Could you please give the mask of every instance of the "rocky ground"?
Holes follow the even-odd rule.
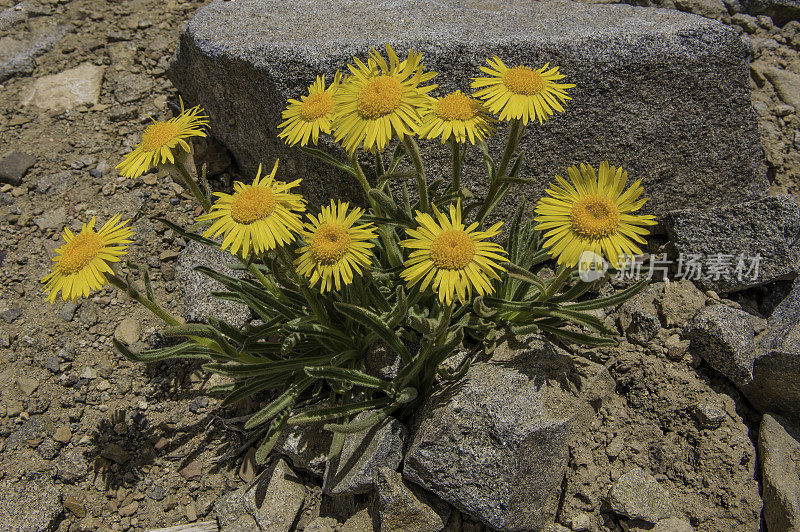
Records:
[[[392,531],[417,521],[419,530],[482,530],[468,515],[469,511],[492,512],[455,487],[436,492],[459,510],[404,482],[397,473],[396,450],[408,442],[412,458],[425,443],[422,429],[412,439],[403,427],[386,427],[374,462],[347,486],[325,481],[339,496],[322,495],[320,458],[319,435],[297,434],[280,445],[289,462],[276,459],[262,472],[253,462],[251,444],[229,419],[252,411],[253,404],[220,413],[203,391],[215,383],[191,364],[170,363],[145,368],[128,363],[114,351],[110,340],[156,345],[158,323],[124,296],[109,288],[78,304],[46,304],[37,281],[47,272],[63,226],[77,231],[90,214],[104,221],[117,212],[131,218],[136,237],[129,260],[148,266],[157,298],[177,314],[185,311],[181,282],[194,259],[186,252],[187,242],[150,219],[163,215],[185,226],[198,210],[194,202],[170,176],[151,174],[133,182],[119,178],[113,166],[136,142],[149,117],[170,117],[176,94],[164,75],[181,26],[205,1],[57,0],[16,3],[0,1],[0,277],[0,476],[0,530],[147,530],[184,523],[216,521],[227,530],[373,530],[373,519]],[[653,286],[645,296],[605,317],[625,336],[617,349],[574,350],[586,370],[567,378],[569,394],[592,406],[566,416],[583,427],[568,443],[566,476],[554,480],[564,490],[559,500],[542,503],[558,522],[552,530],[761,530],[762,495],[788,489],[773,474],[792,466],[792,440],[771,417],[763,418],[768,430],[759,431],[761,416],[751,404],[766,371],[747,359],[732,366],[717,362],[714,353],[731,352],[733,358],[748,351],[726,337],[727,327],[709,325],[725,319],[725,312],[747,312],[745,337],[782,326],[765,321],[776,306],[776,292],[788,293],[788,283],[746,291],[726,301],[684,282]],[[752,88],[773,192],[800,195],[800,23],[791,21],[777,27],[769,17],[734,14],[722,2],[681,2],[667,5],[717,19],[737,29],[752,46]],[[217,174],[217,187],[230,185],[225,154],[214,147],[200,149]],[[441,470],[417,465],[411,473],[407,456],[404,475],[433,486]],[[705,321],[684,327],[700,311]],[[474,393],[482,393],[478,374],[474,376]],[[781,512],[771,507],[764,510],[767,519]],[[500,480],[478,477],[479,486]],[[567,370],[547,366],[555,377]]]

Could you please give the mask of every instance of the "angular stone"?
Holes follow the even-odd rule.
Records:
[[[0,160],[0,183],[7,183],[16,186],[20,185],[25,174],[36,162],[36,157],[22,152],[15,151],[8,154]]]
[[[286,429],[276,444],[275,449],[282,454],[290,458],[294,467],[311,473],[321,478],[324,476],[326,462],[332,439],[332,433],[323,428],[323,423],[291,426]]]
[[[338,525],[338,520],[328,517],[317,517],[309,522],[304,529],[304,532],[335,532]]]
[[[800,0],[740,0],[745,11],[752,14],[764,14],[770,16],[773,20],[775,24],[781,26],[789,20],[800,20]]]
[[[242,277],[242,271],[233,271],[230,267],[238,262],[232,254],[215,249],[197,242],[191,241],[181,252],[176,269],[176,280],[183,290],[185,303],[185,318],[191,322],[206,322],[209,316],[225,321],[236,327],[240,327],[250,319],[251,313],[247,306],[239,303],[217,299],[210,294],[215,291],[223,291],[224,287],[218,282],[193,269],[200,266],[208,267],[224,275],[235,277]]]
[[[70,33],[76,29],[72,24],[60,24],[55,27],[36,32],[29,38],[15,44],[13,54],[2,53],[2,49],[6,39],[0,40],[0,83],[11,77],[32,73],[36,65],[35,58],[46,52]]]
[[[667,327],[677,326],[681,327],[685,325],[697,312],[703,308],[708,297],[699,290],[692,282],[687,279],[680,279],[676,281],[672,281],[666,286],[662,297],[656,301],[656,305],[660,308],[660,312]]]
[[[754,406],[763,413],[772,412],[789,418],[800,428],[800,279],[796,279],[788,297],[778,305],[767,320],[767,328],[757,339],[757,352],[753,367],[753,378],[751,383],[741,389]]]
[[[61,112],[82,105],[92,105],[98,102],[104,72],[104,68],[88,63],[83,63],[77,67],[57,74],[45,76],[36,80],[31,91],[22,104],[31,105],[41,108]]]
[[[46,212],[41,215],[34,218],[33,221],[39,229],[43,230],[48,229],[58,229],[62,228],[66,221],[66,209],[63,207],[59,207]]]
[[[800,443],[789,434],[779,421],[769,414],[765,414],[762,419],[758,440],[759,460],[761,466],[764,507],[763,513],[769,532],[787,532],[800,529]]]
[[[341,451],[338,456],[327,462],[323,483],[323,489],[327,494],[335,495],[365,493],[371,490],[378,470],[385,467],[396,469],[403,460],[403,449],[408,432],[405,426],[394,418],[389,418],[364,431],[346,436]],[[372,414],[372,412],[361,412],[352,421],[357,422]]]
[[[57,525],[58,518],[64,510],[61,501],[61,491],[46,474],[37,474],[32,480],[14,481],[8,478],[0,480],[0,516],[2,516],[2,529],[17,532],[39,532],[47,530],[53,530]]]
[[[56,463],[57,474],[59,479],[66,483],[73,483],[83,479],[88,475],[89,470],[89,466],[80,447],[75,447],[64,452],[59,458]]]
[[[663,292],[663,288],[649,287],[646,291],[625,302],[620,307],[620,324],[630,342],[646,345],[658,334],[661,324],[655,304],[656,295]]]
[[[117,326],[114,332],[114,336],[116,340],[127,345],[131,345],[138,341],[140,336],[141,324],[140,320],[131,316],[127,316]]]
[[[764,69],[763,72],[766,78],[770,81],[779,97],[782,101],[796,109],[800,108],[800,76],[791,72],[773,67]]]
[[[382,532],[435,532],[444,528],[444,523],[439,515],[431,507],[420,500],[404,482],[400,474],[390,468],[381,468],[375,478],[375,486],[378,498],[378,506]]]
[[[709,365],[738,385],[748,384],[753,378],[753,363],[756,357],[755,348],[755,331],[749,313],[720,304],[706,307],[696,315],[684,330],[684,337],[691,340],[690,349],[701,356]]]
[[[672,511],[672,505],[669,492],[660,486],[658,482],[649,474],[637,467],[620,477],[609,492],[608,501],[612,509],[617,513],[633,519],[640,519],[653,524],[668,517]]]
[[[800,271],[800,248],[796,245],[800,238],[800,211],[794,199],[787,195],[779,195],[735,205],[701,210],[691,209],[669,212],[664,222],[669,237],[677,252],[686,256],[699,255],[702,266],[701,278],[696,280],[703,288],[725,293],[762,285],[779,279],[792,278]],[[709,270],[713,261],[713,257],[730,259],[719,276]],[[745,258],[743,275],[739,278],[736,269],[740,255]],[[757,271],[748,271],[752,261],[748,258],[760,256]]]
[[[563,384],[542,376],[563,375],[568,382],[576,377],[570,357],[537,336],[531,336],[523,344],[512,338],[498,346],[491,361],[472,365],[463,380],[450,387],[443,387],[431,395],[420,409],[415,433],[406,455],[403,473],[405,477],[466,513],[499,530],[537,530],[553,519],[558,503],[572,429],[589,406],[562,389]]]
[[[219,499],[215,505],[215,509],[221,530],[229,530],[276,532],[287,532],[294,529],[298,516],[304,505],[307,490],[298,480],[284,460],[278,459],[274,465],[264,472],[249,486],[245,486]],[[256,527],[240,528],[251,521],[255,523]]]
[[[235,2],[214,2],[202,8],[183,29],[178,50],[168,75],[188,103],[201,104],[211,113],[214,135],[228,147],[245,175],[254,175],[259,162],[270,166],[277,156],[282,160],[281,175],[303,177],[303,191],[312,203],[326,203],[330,196],[361,197],[356,184],[276,138],[287,98],[299,98],[319,73],[331,76],[357,56],[364,58],[370,46],[382,47],[388,35],[400,56],[411,46],[424,53],[424,64],[437,73],[438,93],[467,88],[471,80],[495,53],[508,64],[559,65],[568,82],[576,83],[568,109],[541,126],[537,124],[521,143],[528,152],[520,174],[537,181],[521,187],[498,207],[497,218],[508,218],[519,198],[538,199],[555,172],[564,175],[568,165],[585,161],[596,165],[610,156],[635,179],[642,178],[650,200],[645,208],[660,215],[670,209],[727,205],[758,197],[767,187],[755,113],[749,98],[748,48],[734,31],[717,22],[685,13],[628,6],[516,0],[499,4],[477,0],[387,0],[380,2],[335,0],[321,4],[313,1],[243,0]],[[480,197],[486,193],[484,169],[476,150],[468,152],[462,183]],[[422,143],[430,176],[449,174],[450,152],[435,141]],[[502,133],[488,140],[491,152],[499,155],[505,138]],[[325,138],[322,149],[333,149]],[[310,29],[298,36],[297,27]]]

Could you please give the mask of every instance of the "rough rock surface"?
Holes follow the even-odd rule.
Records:
[[[791,196],[781,194],[737,205],[702,210],[688,209],[671,212],[665,217],[665,226],[669,237],[677,252],[682,253],[687,260],[692,255],[698,255],[702,268],[696,281],[706,288],[722,293],[740,290],[778,280],[796,276],[800,266],[800,211],[796,202]],[[760,256],[757,270],[749,271],[751,261],[747,258]],[[714,256],[727,259],[723,266],[714,270]],[[739,255],[745,258],[741,277],[736,271]]]
[[[741,310],[719,304],[706,307],[696,315],[684,330],[684,336],[691,340],[691,349],[702,357],[707,363],[739,385],[749,384],[753,377],[753,363],[756,357],[754,336],[755,331],[749,314]]]
[[[87,63],[55,75],[45,76],[36,80],[30,93],[23,103],[27,105],[32,105],[40,108],[63,112],[80,105],[92,105],[98,102],[104,72],[105,68]]]
[[[191,240],[181,253],[177,263],[176,278],[184,291],[185,307],[185,318],[191,322],[204,322],[211,316],[228,322],[236,327],[242,326],[250,317],[250,309],[242,304],[215,298],[210,294],[215,291],[221,291],[225,288],[218,282],[193,269],[199,266],[205,266],[213,269],[222,274],[234,277],[241,277],[242,271],[234,271],[230,267],[238,262],[230,253],[217,250]]]
[[[0,515],[3,519],[0,523],[0,529],[18,532],[39,532],[52,529],[58,517],[63,511],[59,489],[54,484],[45,474],[40,474],[30,481],[13,481],[7,478],[0,482]]]
[[[427,504],[419,499],[410,487],[406,485],[400,474],[389,468],[381,468],[375,476],[375,487],[377,492],[379,513],[381,525],[381,532],[436,532],[444,528],[445,524],[440,516]]]
[[[788,433],[778,420],[769,414],[765,414],[762,420],[758,439],[759,457],[763,481],[764,518],[769,532],[787,532],[800,529],[800,443]]]
[[[221,530],[246,530],[268,532],[287,532],[294,529],[296,522],[305,502],[306,490],[283,459],[278,459],[273,466],[259,476],[252,485],[243,487],[217,501],[215,508]],[[246,528],[252,521],[258,528]]]
[[[568,358],[551,344],[536,337],[530,337],[528,346],[505,343],[498,348],[491,362],[472,365],[462,382],[434,393],[420,410],[418,424],[404,462],[404,476],[463,511],[491,526],[503,530],[538,529],[551,520],[557,505],[557,496],[568,454],[567,446],[575,422],[582,413],[580,405],[558,380],[569,373]]]
[[[469,78],[480,74],[478,67],[496,53],[508,64],[558,64],[569,81],[577,84],[567,112],[534,129],[522,142],[529,152],[521,174],[538,182],[523,189],[529,200],[538,198],[555,172],[565,174],[568,165],[581,162],[596,164],[608,159],[626,168],[633,179],[642,178],[650,200],[645,208],[660,214],[670,209],[729,204],[749,200],[762,193],[766,185],[754,114],[749,101],[747,50],[736,33],[715,21],[672,11],[655,11],[623,5],[592,5],[569,2],[505,2],[502,7],[478,0],[383,0],[379,2],[337,0],[323,4],[309,0],[288,3],[277,0],[248,0],[233,2],[214,2],[200,10],[184,30],[169,76],[187,101],[204,105],[211,115],[214,134],[229,147],[245,173],[252,174],[260,161],[269,164],[278,156],[285,162],[284,173],[304,178],[305,193],[313,203],[327,202],[328,196],[353,193],[352,179],[334,187],[331,172],[275,138],[286,100],[303,95],[317,74],[332,72],[387,40],[402,54],[411,46],[424,53],[424,64],[441,74],[436,78],[442,92],[468,88]],[[485,192],[485,177],[474,149],[467,159],[462,183],[480,196]],[[449,162],[449,151],[437,146],[428,175],[440,174]],[[509,198],[498,209],[497,218],[506,218],[521,194]],[[498,153],[504,140],[502,133],[491,140],[489,148]],[[297,27],[307,29],[299,37]]]
[[[742,389],[753,404],[762,412],[773,412],[789,418],[800,428],[800,280],[795,280],[791,293],[775,309],[768,319],[766,329],[757,340],[757,352],[753,367],[753,381]]]
[[[332,438],[331,433],[323,428],[323,423],[292,426],[288,427],[280,437],[275,448],[282,454],[290,458],[295,469],[307,471],[320,478],[324,475],[327,458]]]
[[[623,475],[617,481],[612,487],[608,496],[608,500],[611,507],[615,512],[633,519],[639,519],[653,524],[670,516],[672,509],[672,505],[669,493],[648,473],[637,467]]]
[[[408,431],[405,426],[394,418],[388,419],[364,431],[346,436],[340,454],[326,464],[323,488],[326,493],[333,495],[364,493],[371,489],[378,471],[381,467],[398,468],[403,459],[403,450]],[[370,412],[362,412],[353,419],[358,421],[368,416]]]

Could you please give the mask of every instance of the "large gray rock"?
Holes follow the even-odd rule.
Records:
[[[204,105],[212,118],[212,131],[231,151],[246,175],[253,175],[259,162],[270,165],[277,156],[285,163],[279,174],[304,178],[304,192],[313,203],[327,202],[329,196],[349,196],[359,192],[352,180],[344,180],[275,136],[287,98],[299,98],[319,73],[331,75],[351,61],[353,54],[363,58],[371,46],[382,47],[387,40],[401,55],[411,47],[424,53],[424,64],[438,73],[439,94],[458,89],[469,90],[470,78],[481,74],[478,68],[496,53],[508,64],[559,65],[568,82],[576,83],[567,111],[543,125],[534,125],[522,144],[529,152],[520,175],[537,180],[498,206],[497,218],[507,217],[521,196],[536,200],[557,171],[564,176],[570,164],[608,160],[627,169],[632,179],[642,178],[649,198],[646,209],[660,214],[670,209],[724,205],[753,199],[767,187],[756,117],[749,99],[747,48],[734,31],[712,20],[679,12],[618,5],[593,5],[564,1],[538,2],[516,0],[499,3],[482,0],[357,0],[312,1],[242,0],[235,2],[216,1],[202,8],[184,29],[168,75],[188,103]],[[467,156],[462,183],[480,196],[486,192],[484,168],[474,148]],[[449,152],[436,141],[424,142],[430,163],[428,175],[449,175]],[[502,131],[489,141],[490,149],[499,156],[505,135]]]
[[[795,280],[792,291],[775,309],[767,321],[767,329],[758,337],[756,346],[757,352],[753,367],[753,378],[751,383],[742,389],[753,405],[762,412],[773,412],[789,418],[800,428],[800,280]]]
[[[59,489],[47,475],[38,474],[35,478],[28,480],[15,481],[7,478],[0,482],[0,530],[19,532],[40,532],[54,529],[57,525],[58,517],[63,513],[64,509],[61,503],[61,494]]]
[[[765,521],[769,532],[788,532],[800,529],[800,445],[773,416],[767,414],[763,416],[759,433],[759,461],[761,465]]]
[[[278,459],[271,468],[265,471],[252,483],[226,495],[217,501],[214,507],[220,527],[223,531],[286,532],[295,529],[299,515],[305,503],[306,491],[304,486],[294,474],[284,460]]]
[[[176,266],[176,279],[184,292],[185,318],[191,322],[206,322],[209,316],[228,322],[236,327],[240,327],[251,318],[251,312],[247,306],[239,303],[217,299],[210,294],[215,291],[225,291],[223,285],[201,273],[193,270],[200,266],[209,267],[222,274],[233,277],[242,277],[242,270],[232,270],[231,266],[239,262],[230,252],[218,250],[191,240],[181,252]]]
[[[403,459],[403,449],[408,433],[407,428],[394,418],[389,418],[384,421],[358,433],[346,435],[341,452],[326,463],[323,488],[326,494],[335,495],[363,493],[371,490],[379,469],[384,468],[397,469]],[[359,422],[373,412],[362,412],[353,419]]]
[[[323,423],[314,423],[287,427],[276,444],[275,449],[282,454],[290,458],[295,468],[309,472],[320,478],[324,475],[327,458],[332,439],[332,433],[324,429]]]
[[[741,310],[719,304],[706,307],[697,314],[684,329],[684,337],[691,340],[690,348],[699,355],[712,367],[739,385],[748,384],[753,378],[753,364],[756,357],[755,346],[755,330],[749,314]]]
[[[564,390],[564,381],[576,380],[570,358],[539,337],[529,337],[527,347],[510,340],[497,348],[492,361],[474,364],[463,379],[451,387],[443,387],[428,398],[419,412],[416,431],[405,458],[403,476],[465,512],[499,530],[537,530],[554,517],[568,455],[568,443],[577,419],[587,411],[588,405]]]
[[[696,280],[705,288],[722,293],[740,290],[768,283],[779,279],[792,278],[800,272],[800,211],[794,199],[787,195],[767,197],[741,204],[703,210],[689,209],[670,212],[665,218],[665,225],[669,237],[677,252],[682,253],[687,260],[692,255],[699,255],[702,271]],[[752,261],[748,258],[760,256],[757,269],[749,272]],[[741,276],[736,269],[740,255],[745,258]],[[714,258],[725,259],[725,263],[718,261],[721,267],[714,271]]]

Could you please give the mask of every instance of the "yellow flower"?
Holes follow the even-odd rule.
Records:
[[[431,101],[423,105],[421,123],[417,131],[420,137],[429,139],[440,136],[444,144],[452,135],[458,143],[465,143],[468,137],[471,144],[475,144],[475,140],[482,140],[493,133],[493,129],[490,124],[493,120],[487,113],[487,109],[478,101],[464,94],[459,90]]]
[[[416,218],[419,228],[406,230],[409,239],[400,242],[401,246],[413,250],[405,263],[401,276],[410,288],[421,282],[419,290],[423,291],[430,285],[442,303],[451,304],[456,293],[462,303],[469,302],[473,290],[481,295],[494,293],[490,279],[500,279],[496,271],[506,271],[497,262],[506,260],[506,253],[499,244],[484,241],[497,235],[502,222],[498,222],[486,231],[476,231],[477,221],[466,228],[462,221],[460,202],[449,209],[450,219],[434,207],[435,220],[430,214],[417,211]]]
[[[240,251],[245,258],[251,249],[257,254],[285,245],[294,239],[292,232],[301,232],[302,226],[299,213],[305,211],[305,201],[300,194],[292,193],[291,189],[299,185],[300,179],[288,183],[276,181],[274,177],[278,167],[277,160],[272,171],[267,177],[261,178],[261,164],[252,185],[247,185],[238,181],[234,183],[234,194],[216,192],[217,199],[210,212],[198,217],[199,221],[215,220],[213,224],[204,232],[202,236],[214,238],[223,233],[226,234],[220,248],[224,250],[229,247],[232,255]]]
[[[53,271],[40,281],[45,284],[45,291],[49,291],[47,301],[54,302],[59,290],[63,300],[71,299],[75,301],[80,297],[85,297],[93,290],[101,288],[107,281],[105,273],[114,274],[108,262],[118,262],[120,256],[126,254],[132,231],[129,227],[124,227],[129,220],[119,223],[120,215],[116,215],[102,226],[99,231],[95,231],[95,218],[83,225],[79,234],[75,235],[66,227],[63,236],[65,244],[56,250],[57,256],[53,258],[54,263]]]
[[[539,200],[535,209],[537,224],[534,229],[546,231],[544,245],[552,256],[558,257],[557,263],[571,267],[577,264],[582,253],[588,251],[605,256],[616,269],[626,262],[625,257],[643,253],[637,244],[646,244],[644,237],[650,231],[642,227],[657,224],[653,216],[630,214],[644,206],[647,198],[639,198],[643,191],[641,180],[637,180],[631,187],[623,192],[627,179],[627,173],[604,162],[599,167],[599,178],[590,165],[573,166],[568,168],[571,184],[557,174],[558,185],[552,183],[545,196]]]
[[[319,216],[310,215],[302,234],[305,244],[296,251],[302,255],[294,260],[298,273],[309,279],[309,283],[312,287],[319,283],[321,292],[325,292],[334,288],[338,290],[343,286],[351,283],[355,275],[360,275],[363,267],[368,267],[371,262],[370,250],[375,244],[369,241],[377,237],[371,224],[353,226],[361,217],[364,211],[360,208],[353,208],[348,215],[348,202],[335,204],[332,199],[329,207],[323,207]]]
[[[498,57],[494,56],[493,60],[488,60],[490,67],[479,67],[482,71],[490,76],[473,78],[472,88],[480,88],[474,95],[484,100],[486,105],[492,113],[498,114],[501,120],[522,119],[526,126],[529,120],[538,119],[540,123],[549,119],[554,109],[560,112],[564,111],[562,103],[572,98],[566,95],[566,89],[573,88],[575,84],[563,84],[555,82],[564,78],[557,66],[548,70],[549,62],[537,70],[526,66],[506,67]]]
[[[316,81],[308,88],[308,96],[301,96],[301,100],[289,99],[287,108],[281,113],[284,120],[278,127],[283,129],[277,137],[285,139],[286,144],[293,145],[299,143],[304,147],[310,139],[316,146],[320,133],[330,134],[334,108],[333,97],[339,86],[341,79],[341,74],[337,72],[331,85],[326,90],[325,83],[325,76],[317,76]]]
[[[401,62],[387,43],[388,63],[373,47],[367,64],[354,57],[357,66],[348,65],[352,75],[344,81],[334,96],[336,111],[333,122],[335,140],[343,145],[348,151],[353,152],[363,143],[363,149],[372,151],[377,145],[378,150],[383,150],[387,142],[396,136],[400,139],[413,133],[419,122],[418,108],[428,102],[430,98],[427,94],[437,85],[419,86],[434,77],[436,72],[422,72],[421,55],[410,51],[406,59]]]
[[[121,175],[128,178],[136,178],[148,171],[151,167],[166,163],[174,163],[175,156],[182,152],[190,152],[191,148],[187,140],[193,137],[205,137],[206,133],[203,128],[209,125],[208,116],[204,115],[205,111],[198,106],[186,110],[181,99],[181,114],[165,122],[155,121],[146,128],[141,141],[134,150],[124,157],[122,162],[116,166],[120,171]]]

